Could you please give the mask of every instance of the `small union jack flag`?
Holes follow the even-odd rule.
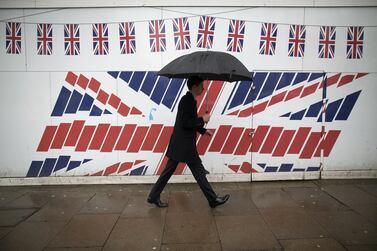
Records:
[[[320,28],[319,43],[319,58],[333,58],[335,53],[335,49],[336,27],[332,26],[321,26]]]
[[[275,53],[276,44],[277,36],[277,24],[269,23],[263,23],[261,29],[261,36],[260,41],[259,54],[266,55],[274,55]]]
[[[165,24],[164,20],[153,20],[149,22],[149,32],[150,44],[151,52],[162,52],[166,50],[166,41]]]
[[[80,53],[80,38],[79,25],[77,24],[65,24],[64,29],[64,39],[65,55],[79,55]]]
[[[119,24],[120,45],[121,54],[134,54],[136,51],[136,42],[135,29],[134,22],[124,22]]]
[[[214,36],[215,24],[215,18],[213,17],[205,16],[201,16],[200,18],[198,32],[197,43],[197,47],[204,48],[208,48],[208,49],[212,48]]]
[[[40,55],[51,55],[52,53],[53,44],[52,41],[52,25],[50,24],[38,24],[37,27],[37,54]]]
[[[93,47],[94,55],[106,55],[109,53],[108,38],[108,25],[106,24],[93,24]]]
[[[347,32],[347,51],[346,55],[347,59],[358,59],[362,58],[363,51],[364,35],[364,27],[360,26],[362,27],[348,27]]]
[[[291,25],[290,28],[289,35],[288,52],[288,56],[293,57],[303,57],[304,55],[305,44],[306,28],[304,25]]]
[[[243,48],[244,37],[245,29],[245,21],[237,20],[230,20],[229,28],[228,33],[227,47],[227,51],[238,52],[242,52]]]
[[[6,25],[6,53],[9,54],[20,54],[21,52],[21,23],[13,22],[7,22]]]
[[[180,50],[189,49],[191,46],[190,39],[190,35],[188,17],[183,17],[185,18],[177,18],[173,19],[173,24],[174,38],[175,46],[176,50]]]

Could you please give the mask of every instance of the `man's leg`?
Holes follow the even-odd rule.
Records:
[[[206,177],[205,170],[202,164],[203,163],[187,163],[194,177],[201,189],[210,204],[211,204],[216,200],[217,196],[216,194],[213,190]]]
[[[170,178],[173,174],[176,169],[179,162],[171,159],[169,159],[163,171],[155,184],[152,189],[150,193],[148,198],[149,198],[152,200],[156,200],[160,198],[160,195],[167,183]]]

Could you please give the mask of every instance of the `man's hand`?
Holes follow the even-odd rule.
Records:
[[[212,131],[207,129],[205,133],[205,134],[209,136],[213,136],[213,132]]]
[[[206,123],[208,123],[210,119],[210,115],[207,113],[205,113],[202,118],[204,119],[202,120]]]

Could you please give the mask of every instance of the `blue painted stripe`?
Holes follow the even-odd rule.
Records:
[[[362,91],[359,91],[349,95],[348,94],[344,101],[335,119],[336,120],[347,120],[361,92]]]
[[[311,73],[308,79],[308,83],[309,82],[316,79],[320,78],[324,76],[324,73]]]
[[[259,100],[266,97],[271,95],[274,91],[280,77],[282,73],[280,72],[271,72],[268,77],[265,84],[264,84],[263,88],[258,97],[257,100]]]
[[[65,109],[67,105],[69,99],[71,95],[71,91],[67,89],[67,88],[63,86],[58,97],[57,102],[56,100],[55,106],[52,112],[51,116],[62,116]]]
[[[104,114],[113,114],[111,112],[106,109],[105,108]]]
[[[301,172],[306,170],[303,168],[296,168],[292,170],[295,172]]]
[[[303,117],[306,111],[306,109],[302,110],[298,112],[292,114],[290,118],[290,120],[302,120]]]
[[[308,167],[306,171],[319,171],[320,167],[319,169],[319,165],[318,167]]]
[[[288,72],[284,72],[280,80],[278,85],[277,86],[276,90],[278,90],[287,86],[290,86],[294,77],[296,73]]]
[[[146,73],[145,71],[135,71],[133,74],[129,84],[129,87],[135,90],[135,91],[139,91],[139,89]]]
[[[278,167],[276,166],[268,166],[265,168],[265,172],[276,172],[278,169]]]
[[[25,176],[30,177],[37,177],[42,166],[43,162],[44,161],[32,161],[32,162],[29,169],[27,175]]]
[[[128,83],[130,80],[132,73],[131,71],[122,71],[119,76],[121,79]]]
[[[54,168],[54,166],[57,160],[56,158],[46,158],[42,167],[42,169],[40,173],[39,177],[45,177],[50,176]]]
[[[255,89],[250,91],[244,103],[244,105],[246,105],[254,101],[258,95],[266,78],[267,74],[267,72],[256,72],[253,78],[253,82]]]
[[[165,77],[160,77],[158,80],[158,81],[155,88],[152,93],[151,98],[155,103],[160,104],[160,103],[165,92],[168,86],[170,79],[169,79]]]
[[[321,110],[323,102],[321,101],[320,101],[316,103],[311,105],[308,109],[306,114],[305,117],[317,117],[319,114]]]
[[[64,168],[67,167],[68,163],[70,159],[70,156],[60,155],[62,156],[59,156],[58,160],[55,166],[54,171],[55,172]]]
[[[265,163],[257,163],[257,165],[264,169],[266,165]]]
[[[140,90],[144,93],[149,96],[150,95],[152,91],[154,86],[155,86],[157,78],[156,72],[152,71],[148,71],[146,76],[143,82],[142,86]]]
[[[135,169],[130,172],[130,175],[141,175],[143,172],[145,166],[141,166],[141,167]]]
[[[93,104],[94,100],[94,98],[87,94],[85,94],[79,109],[79,111],[90,111],[91,108]]]
[[[290,172],[292,170],[293,164],[282,164],[279,169],[279,172]]]
[[[328,122],[332,122],[343,100],[344,99],[340,99],[336,101],[331,103],[327,106],[325,117],[325,121]]]
[[[239,83],[237,89],[233,97],[228,109],[230,109],[239,105],[243,104],[248,93],[250,91],[251,81],[242,81],[240,82]]]
[[[81,161],[72,161],[70,162],[69,162],[67,170],[68,171],[78,167],[81,165]]]
[[[117,79],[119,75],[120,72],[118,71],[110,71],[107,73],[113,77],[113,78]]]
[[[297,73],[295,80],[294,80],[292,85],[295,85],[302,82],[307,80],[309,76],[309,73],[302,72],[298,72],[300,73]]]
[[[162,101],[162,105],[163,104],[169,108],[171,108],[178,95],[177,95],[183,84],[183,80],[181,79],[172,79]]]
[[[94,104],[90,113],[90,116],[101,116],[102,112],[102,110],[95,105]]]
[[[291,113],[292,112],[289,112],[285,114],[280,116],[281,117],[290,117]]]
[[[74,90],[67,107],[65,111],[65,113],[69,114],[73,114],[77,112],[78,108],[83,97],[83,95],[78,92],[79,91]]]
[[[144,170],[142,174],[142,175],[146,175],[145,174],[148,168],[148,166],[145,166]]]
[[[83,164],[92,160],[93,159],[84,159],[82,163],[83,163]]]

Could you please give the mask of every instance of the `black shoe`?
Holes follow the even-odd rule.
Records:
[[[153,204],[160,208],[168,207],[168,203],[166,203],[162,202],[159,198],[155,200],[154,200],[150,198],[148,198],[147,201],[148,203]]]
[[[214,202],[210,203],[210,207],[213,208],[214,208],[225,203],[230,197],[230,195],[228,194],[222,197],[217,197]]]

